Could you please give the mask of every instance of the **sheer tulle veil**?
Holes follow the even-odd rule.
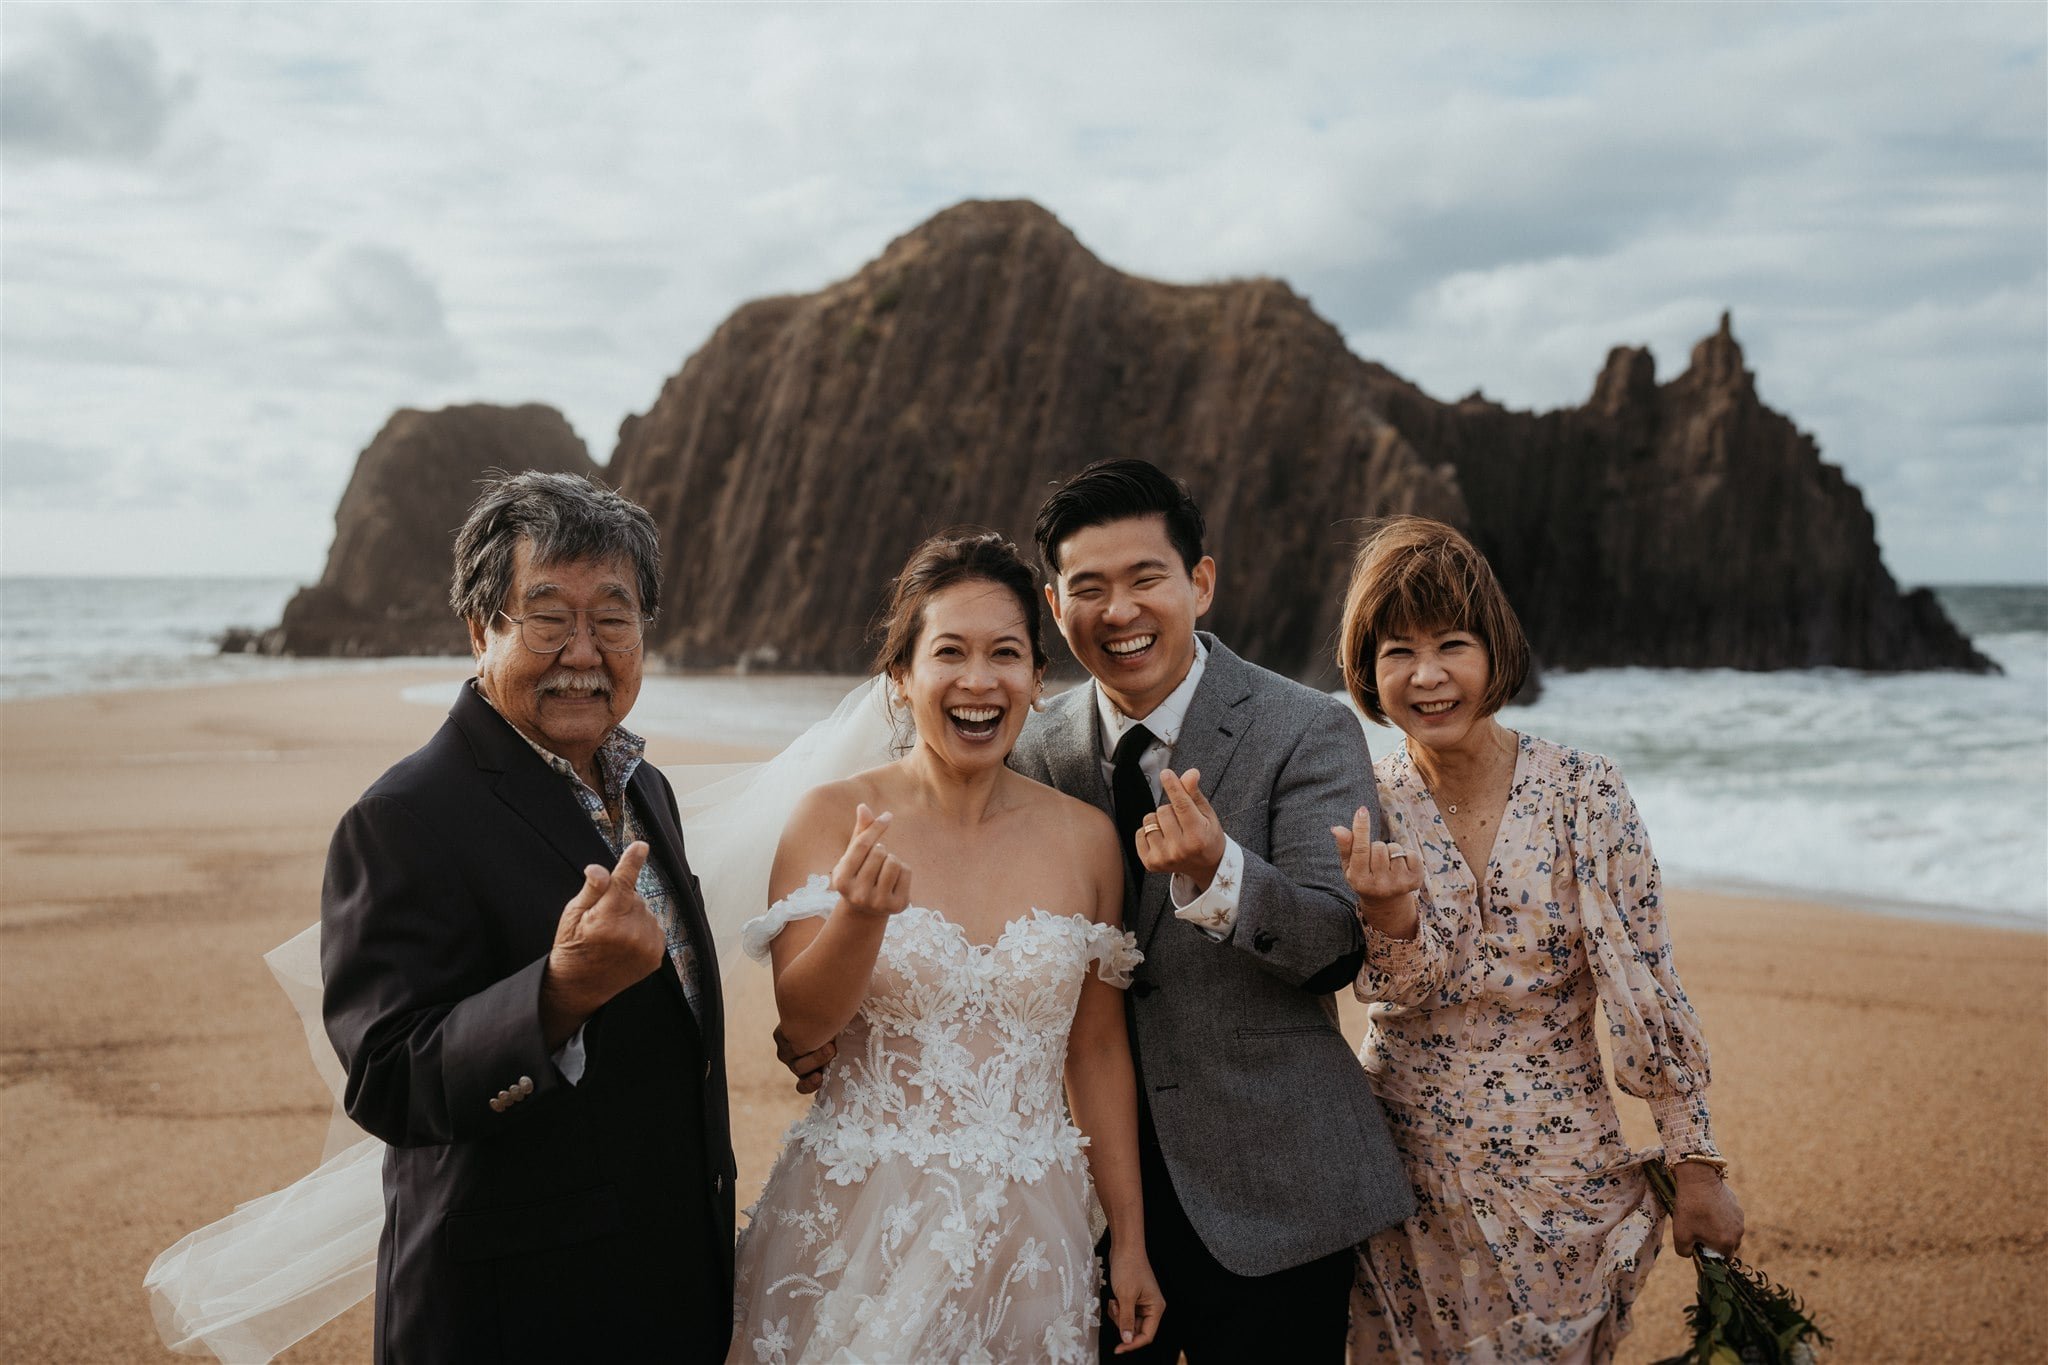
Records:
[[[266,955],[266,960],[303,1021],[313,1062],[338,1102],[320,1167],[285,1188],[242,1205],[230,1216],[188,1235],[158,1257],[145,1278],[159,1332],[171,1350],[234,1362],[266,1362],[371,1293],[383,1213],[381,1178],[383,1144],[356,1128],[338,1109],[343,1075],[320,1020],[319,927],[317,923]],[[896,735],[884,678],[875,678],[848,693],[834,711],[769,761],[739,771],[686,767],[665,770],[679,792],[687,854],[703,890],[719,960],[728,975],[740,969],[739,936],[743,922],[765,911],[772,859],[784,825],[798,798],[814,786],[890,761]]]

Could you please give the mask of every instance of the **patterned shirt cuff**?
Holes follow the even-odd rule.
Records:
[[[553,1054],[554,1063],[564,1080],[573,1086],[579,1083],[586,1069],[584,1026],[580,1026],[564,1046]]]
[[[1236,841],[1226,836],[1225,849],[1208,889],[1196,895],[1191,879],[1179,874],[1172,876],[1169,888],[1176,918],[1192,924],[1214,941],[1223,941],[1234,927],[1243,872],[1243,853]]]
[[[1691,1153],[1718,1155],[1711,1131],[1709,1110],[1702,1091],[1649,1100],[1652,1116],[1669,1160]]]

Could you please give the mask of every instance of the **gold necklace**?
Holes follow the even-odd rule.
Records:
[[[1424,789],[1446,814],[1455,815],[1459,814],[1459,805],[1454,801],[1438,802],[1438,794],[1435,788],[1429,784],[1425,778]],[[1512,775],[1514,757],[1519,751],[1519,741],[1511,738],[1505,750],[1509,757],[1509,770]]]

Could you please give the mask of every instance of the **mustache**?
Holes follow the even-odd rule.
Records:
[[[535,686],[536,694],[543,695],[566,691],[582,691],[595,692],[610,698],[613,686],[603,670],[577,670],[558,666],[543,676]]]

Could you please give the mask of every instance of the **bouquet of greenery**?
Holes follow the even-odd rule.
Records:
[[[1698,1277],[1695,1303],[1685,1310],[1694,1341],[1686,1351],[1659,1361],[1654,1365],[1812,1365],[1816,1349],[1831,1343],[1793,1293],[1769,1280],[1762,1273],[1702,1246],[1694,1254]],[[1644,1165],[1645,1175],[1668,1212],[1675,1204],[1675,1181],[1662,1160],[1651,1160]]]

